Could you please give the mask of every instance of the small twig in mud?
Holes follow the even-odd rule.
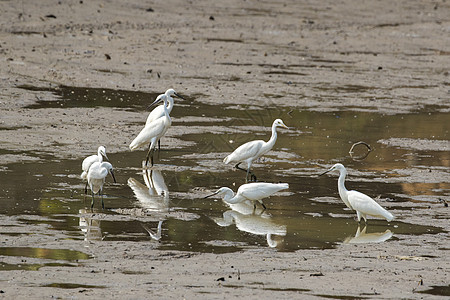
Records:
[[[373,150],[372,149],[369,144],[366,143],[362,141],[360,141],[358,142],[353,144],[350,150],[349,151],[350,154],[354,153],[353,152],[354,147],[361,144],[365,145],[367,147],[369,152]]]

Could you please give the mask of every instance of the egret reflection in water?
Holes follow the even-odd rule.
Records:
[[[393,232],[392,232],[388,229],[383,232],[366,233],[366,231],[368,226],[365,226],[361,232],[360,227],[361,226],[358,226],[357,231],[354,237],[350,236],[345,239],[343,243],[346,244],[352,244],[373,243],[380,243],[385,241],[389,239],[393,236]]]
[[[157,230],[156,232],[145,225],[143,224],[141,224],[142,226],[148,233],[152,239],[158,241],[160,240],[162,235],[161,236],[162,230],[162,225],[163,221],[159,221],[158,223]]]
[[[145,184],[143,184],[137,180],[133,178],[128,178],[128,186],[132,189],[135,196],[138,201],[143,208],[148,209],[153,211],[164,212],[168,212],[169,208],[169,192],[164,180],[164,178],[160,170],[154,169],[150,169],[144,168],[142,172],[143,177]]]
[[[97,240],[101,240],[103,239],[102,232],[100,226],[100,220],[93,218],[93,214],[90,213],[90,210],[84,209],[79,209],[80,216],[79,217],[79,226],[84,235],[84,240],[87,242]]]
[[[222,218],[213,218],[214,222],[218,225],[222,227],[230,226],[234,223],[239,230],[253,234],[266,236],[268,245],[273,248],[278,245],[278,241],[274,240],[272,235],[281,236],[285,236],[287,231],[286,226],[274,223],[269,214],[260,209],[255,210],[254,205],[247,203],[230,204],[231,210],[225,211]]]

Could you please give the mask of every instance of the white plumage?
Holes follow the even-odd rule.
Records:
[[[358,222],[360,222],[361,216],[367,223],[367,216],[377,217],[386,219],[389,222],[395,218],[392,214],[382,207],[374,200],[370,197],[360,192],[352,190],[348,191],[345,186],[345,178],[347,174],[346,168],[341,164],[337,163],[328,170],[321,174],[322,175],[331,171],[336,170],[340,170],[340,175],[338,181],[338,191],[341,198],[348,208],[356,211],[357,213]]]
[[[166,133],[172,122],[167,109],[167,97],[165,94],[161,94],[155,101],[156,102],[162,99],[164,102],[163,108],[164,112],[164,116],[161,117],[145,125],[145,126],[138,135],[131,143],[129,147],[132,151],[137,149],[145,145],[149,144],[148,152],[147,157],[146,164],[150,155],[154,150],[157,143],[162,136]],[[152,160],[152,166],[153,164],[153,158]]]
[[[234,204],[244,202],[252,202],[256,208],[256,202],[259,202],[264,208],[266,208],[262,201],[263,198],[269,197],[280,190],[286,189],[290,186],[286,183],[276,183],[278,184],[258,182],[256,183],[249,183],[241,185],[235,195],[231,189],[227,187],[222,187],[214,193],[204,198],[210,197],[214,195],[218,195],[222,196],[224,201],[229,204]]]
[[[273,122],[272,129],[272,135],[268,142],[261,140],[257,140],[248,142],[240,146],[236,149],[223,160],[226,165],[231,163],[236,164],[235,167],[239,169],[244,170],[244,169],[239,168],[239,164],[243,162],[247,164],[247,169],[246,182],[250,173],[252,178],[256,181],[256,178],[250,171],[252,163],[257,159],[272,149],[277,139],[277,127],[281,127],[288,128],[281,119],[277,119]]]
[[[152,122],[164,116],[164,109],[163,105],[159,105],[154,110],[153,108],[152,112],[148,115],[145,126]],[[168,101],[167,110],[170,115],[174,105],[174,100],[172,96],[175,95],[180,98],[185,99],[176,93],[174,89],[168,89],[165,93],[158,96],[157,98],[163,95],[166,95]],[[155,101],[152,105],[156,102],[157,101]]]
[[[96,155],[91,155],[85,158],[82,163],[82,174],[80,175],[81,179],[85,180],[87,179],[87,175],[90,167],[94,162],[102,162],[103,160],[103,155],[107,160],[106,150],[104,146],[98,146],[98,151]]]
[[[116,182],[114,174],[112,165],[108,162],[94,162],[89,169],[87,176],[88,184],[90,188],[92,193],[92,197],[91,208],[93,207],[94,203],[94,194],[100,194],[102,198],[102,208],[104,208],[103,195],[103,186],[107,176],[109,172],[113,178],[114,182]]]

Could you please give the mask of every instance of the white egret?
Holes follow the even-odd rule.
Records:
[[[156,99],[154,103],[156,103],[162,100],[164,101],[163,109],[164,111],[164,116],[161,117],[145,125],[145,126],[138,135],[132,142],[129,147],[132,151],[138,149],[144,145],[149,144],[148,151],[145,164],[147,165],[150,156],[151,158],[151,164],[153,167],[153,154],[156,145],[160,138],[166,133],[172,122],[169,113],[167,109],[167,97],[164,93]]]
[[[289,129],[283,122],[281,119],[277,119],[273,122],[272,129],[272,135],[268,142],[261,140],[257,140],[248,142],[240,146],[230,154],[223,160],[225,164],[233,163],[237,169],[243,170],[247,172],[246,179],[247,183],[249,174],[251,174],[250,180],[256,181],[256,176],[250,171],[252,163],[257,159],[272,149],[277,139],[277,127],[283,127]],[[243,162],[247,163],[247,170],[239,167],[239,164]]]
[[[103,210],[104,208],[103,193],[103,186],[107,177],[108,173],[110,173],[115,183],[116,182],[114,174],[112,165],[108,162],[94,162],[89,169],[87,177],[88,183],[90,187],[92,195],[91,210],[94,205],[94,194],[98,194],[101,195],[102,205]]]
[[[241,185],[238,190],[236,196],[230,188],[226,187],[222,187],[214,193],[205,197],[206,198],[216,195],[222,196],[224,201],[229,204],[234,204],[244,202],[253,202],[255,210],[256,208],[256,202],[259,202],[266,210],[266,206],[263,204],[262,199],[268,197],[281,190],[286,189],[290,186],[286,183],[276,183],[278,184],[258,182],[256,183],[249,183]]]
[[[82,174],[80,175],[81,179],[86,180],[87,180],[87,176],[90,166],[95,162],[102,162],[104,156],[107,160],[106,150],[104,146],[99,146],[98,149],[97,155],[91,155],[85,158],[82,163]],[[86,182],[85,190],[85,194],[87,194],[87,188],[88,184]]]
[[[164,109],[163,105],[159,105],[148,115],[145,126],[146,126],[159,118],[164,116]],[[170,114],[173,108],[174,104],[174,100],[172,96],[175,96],[184,100],[186,99],[176,93],[174,89],[169,89],[163,94],[167,96],[168,103],[167,108],[169,114]],[[157,104],[156,100],[148,107],[150,107],[155,104]],[[160,149],[160,140],[158,140],[158,149]],[[164,95],[162,94],[157,97],[157,100],[159,96]]]
[[[334,170],[340,170],[340,175],[338,181],[338,191],[341,198],[348,208],[357,211],[357,218],[359,223],[362,217],[365,221],[367,224],[367,216],[379,217],[385,219],[389,222],[393,220],[394,216],[389,212],[368,196],[360,192],[352,190],[348,191],[344,185],[347,172],[346,168],[341,164],[337,163],[328,170],[319,175],[320,176]]]

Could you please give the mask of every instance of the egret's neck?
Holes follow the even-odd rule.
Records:
[[[174,99],[172,97],[168,97],[168,102],[167,109],[170,115],[171,110],[172,111],[174,103]]]
[[[103,157],[100,150],[98,150],[98,162],[101,163],[103,162]]]
[[[223,200],[228,203],[232,204],[234,203],[233,199],[234,197],[234,193],[231,189],[227,189],[225,193],[223,195]]]
[[[348,191],[345,186],[345,178],[347,174],[346,170],[345,169],[341,169],[340,171],[340,175],[338,181],[338,191],[341,198],[344,202],[349,208],[352,208],[348,201]]]
[[[169,113],[171,112],[168,109],[168,103],[167,99],[164,99],[164,111],[165,115],[169,120],[171,123],[171,119]],[[172,104],[173,106],[173,102],[172,100]]]
[[[276,127],[274,124],[272,127],[272,135],[268,142],[266,143],[265,147],[268,147],[266,148],[271,149],[274,145],[277,139],[277,132]]]

